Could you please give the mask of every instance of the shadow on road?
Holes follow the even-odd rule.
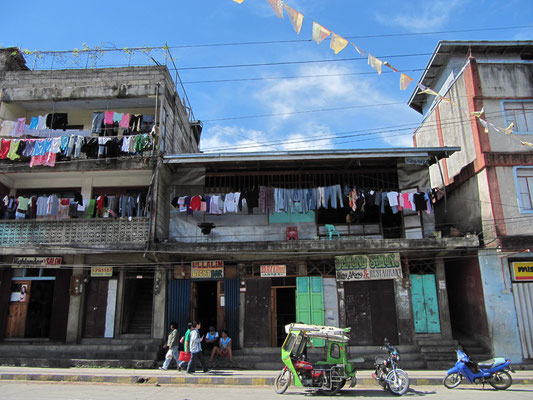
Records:
[[[376,389],[363,389],[343,390],[338,393],[337,396],[348,397],[381,397],[389,395],[392,398],[397,398],[397,396],[388,391],[381,390],[378,388]],[[419,397],[436,394],[436,391],[423,391],[410,388],[402,397]],[[306,391],[303,393],[301,392],[286,392],[285,396],[297,395],[300,396],[305,393],[306,396],[321,397],[326,397],[331,398],[332,396],[319,393],[315,391]]]

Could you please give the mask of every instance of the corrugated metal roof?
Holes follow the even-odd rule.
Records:
[[[164,163],[171,164],[180,164],[184,165],[191,164],[214,163],[240,162],[253,161],[288,161],[317,160],[322,159],[326,160],[341,159],[390,159],[404,157],[428,157],[441,159],[461,150],[460,147],[421,147],[419,148],[395,148],[373,149],[328,150],[287,151],[269,152],[227,153],[195,153],[168,155],[164,156]]]

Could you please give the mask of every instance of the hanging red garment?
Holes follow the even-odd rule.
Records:
[[[2,139],[1,143],[0,152],[0,159],[6,159],[10,149],[11,143],[11,139]]]

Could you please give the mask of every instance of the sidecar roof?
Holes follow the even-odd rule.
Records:
[[[350,339],[348,334],[352,328],[341,328],[330,326],[325,326],[315,325],[296,323],[292,323],[285,326],[286,333],[293,331],[299,331],[303,332],[307,336],[313,338],[317,338],[336,341],[346,342]]]

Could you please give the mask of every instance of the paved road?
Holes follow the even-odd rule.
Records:
[[[248,400],[252,399],[268,400],[272,399],[281,400],[309,399],[314,397],[320,399],[329,398],[325,396],[315,396],[307,395],[303,390],[291,388],[283,395],[277,395],[271,387],[245,387],[185,386],[166,386],[142,385],[58,383],[16,382],[0,382],[0,398],[5,399],[14,399],[18,398],[46,400],[50,399],[89,400],[101,400],[105,399],[118,400],[152,399],[163,400]],[[517,385],[502,393],[489,388],[482,390],[481,386],[466,386],[450,390],[440,386],[421,386],[413,388],[402,397],[407,399],[440,400],[472,400],[501,399],[510,400],[529,399],[533,398],[533,385]],[[387,392],[381,390],[376,386],[366,386],[354,389],[344,390],[333,398],[338,399],[371,398],[380,399],[392,399],[397,398]]]

